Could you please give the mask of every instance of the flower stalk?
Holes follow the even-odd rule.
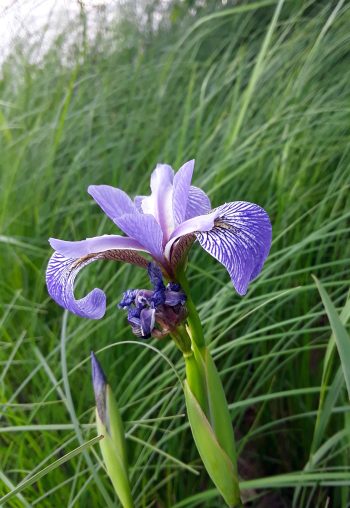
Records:
[[[117,404],[100,365],[93,352],[91,357],[93,377],[93,381],[96,403],[96,425],[98,434],[103,435],[103,439],[100,442],[100,447],[104,463],[109,477],[113,485],[115,492],[124,508],[134,508],[129,479],[128,474],[128,467],[125,436],[123,424]]]
[[[184,388],[188,417],[194,439],[199,453],[209,475],[229,507],[238,508],[242,506],[239,489],[239,483],[237,467],[237,456],[232,423],[224,390],[214,362],[209,351],[204,342],[201,323],[194,304],[188,306],[188,335],[191,345],[191,352],[183,351],[186,370],[186,377]],[[189,294],[189,286],[183,273],[181,279],[181,286],[187,290],[187,303],[191,300]],[[198,329],[200,334],[199,339],[195,334]]]

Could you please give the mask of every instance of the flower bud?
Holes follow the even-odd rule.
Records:
[[[115,491],[121,502],[124,508],[134,508],[128,475],[128,466],[126,452],[126,445],[123,425],[119,410],[110,387],[107,383],[104,373],[95,355],[91,351],[92,374],[96,405],[96,424],[98,433],[104,436],[100,443],[101,450],[106,469],[114,487]]]

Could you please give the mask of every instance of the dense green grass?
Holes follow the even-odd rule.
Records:
[[[105,318],[96,323],[65,314],[47,295],[43,277],[50,252],[47,237],[77,239],[116,231],[85,192],[89,184],[109,183],[136,195],[147,191],[150,172],[159,160],[177,167],[190,158],[196,157],[195,183],[208,192],[214,206],[233,199],[257,202],[269,212],[273,225],[273,248],[263,271],[243,299],[235,294],[225,269],[194,245],[188,271],[213,356],[220,370],[230,405],[240,453],[239,466],[245,498],[255,507],[350,507],[350,431],[349,402],[337,352],[333,357],[326,377],[321,377],[331,330],[312,273],[322,281],[339,312],[346,304],[349,285],[350,65],[350,11],[347,2],[293,1],[282,5],[270,0],[223,8],[212,13],[201,8],[192,18],[182,13],[153,33],[124,18],[86,47],[76,27],[66,27],[39,66],[29,62],[30,47],[23,53],[16,52],[4,65],[0,89],[0,169],[1,189],[0,224],[1,366],[0,493],[4,495],[20,482],[95,436],[89,357],[91,348],[98,354],[118,398],[128,433],[133,491],[138,507],[220,507],[224,506],[206,475],[194,446],[184,412],[184,398],[177,375],[183,376],[181,356],[170,341],[135,341],[117,304],[124,289],[148,284],[141,268],[101,261],[86,269],[78,281],[77,294],[98,286],[107,291],[109,307]],[[113,491],[100,462],[98,445],[93,445],[12,497],[6,507],[116,507]],[[69,49],[61,50],[66,33],[77,33]],[[343,323],[349,318],[349,302],[342,315]]]

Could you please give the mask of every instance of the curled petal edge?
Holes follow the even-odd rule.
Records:
[[[92,262],[97,260],[106,259],[126,262],[147,268],[148,260],[133,250],[118,250],[114,249],[98,253],[91,254],[78,258],[68,258],[56,251],[51,257],[49,261],[46,273],[46,282],[49,294],[60,306],[81,317],[98,320],[104,316],[106,308],[106,298],[105,294],[101,289],[95,288],[84,297],[80,299],[75,299],[74,294],[74,282],[80,270]]]

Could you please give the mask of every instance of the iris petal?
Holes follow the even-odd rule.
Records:
[[[199,188],[192,185],[189,190],[185,218],[185,220],[201,215],[208,214],[211,210],[211,205],[210,200],[206,193]]]
[[[124,214],[137,213],[137,210],[133,202],[125,192],[117,188],[106,185],[90,185],[88,188],[88,192],[109,218],[115,222],[115,219]]]
[[[182,223],[185,219],[187,208],[189,194],[194,167],[194,160],[190,160],[183,165],[176,173],[174,177],[173,186],[173,209],[174,221],[175,225]],[[200,215],[201,213],[197,214]]]
[[[188,252],[196,238],[194,234],[187,234],[175,241],[171,248],[170,259],[170,263],[174,270],[176,270],[178,266],[182,265],[184,262],[188,253]]]
[[[172,205],[173,187],[174,172],[170,166],[165,164],[157,164],[157,165],[151,176],[151,186],[152,194],[144,198],[141,205],[144,214],[149,214],[153,216],[161,227],[165,240],[167,239],[174,227],[174,221]]]
[[[129,214],[121,216],[115,222],[121,230],[134,239],[148,252],[157,260],[162,261],[163,259],[163,249],[162,245],[163,239],[163,234],[161,229],[155,218],[151,215],[147,214],[141,214]]]
[[[76,276],[82,268],[94,261],[100,259],[108,259],[118,261],[123,261],[147,268],[149,261],[134,250],[126,249],[127,244],[131,244],[132,239],[119,237],[119,249],[109,249],[110,238],[99,237],[77,242],[66,242],[61,240],[51,239],[51,244],[59,250],[52,255],[47,268],[46,279],[49,294],[59,305],[80,316],[92,319],[99,319],[104,315],[106,306],[106,298],[104,292],[97,287],[82,299],[76,300],[74,296],[74,284]],[[100,252],[88,253],[93,242],[94,248],[99,247]],[[113,242],[114,247],[117,247],[115,236]],[[133,241],[134,249],[137,242]]]
[[[135,196],[134,200],[134,204],[136,208],[139,213],[143,213],[142,204],[143,200],[147,197],[145,196]]]
[[[246,293],[249,282],[259,274],[270,250],[272,230],[268,215],[263,208],[253,203],[238,201],[225,204],[215,209],[217,215],[214,227],[209,231],[196,231],[196,237],[203,248],[226,267],[231,277],[232,282],[237,292],[242,296]]]
[[[52,238],[48,239],[52,248],[68,258],[77,258],[91,254],[113,249],[121,249],[144,250],[140,243],[132,238],[120,236],[121,235],[104,235],[96,237],[88,238],[81,241],[68,241]]]
[[[148,252],[157,259],[162,259],[162,246],[163,236],[160,227],[155,218],[148,214],[140,214],[137,208],[140,204],[138,201],[136,206],[128,195],[119,189],[105,185],[89,186],[88,191],[103,210],[123,232],[129,236],[131,240],[135,240],[142,249]]]
[[[165,247],[164,252],[166,258],[170,260],[173,245],[178,239],[185,236],[198,231],[207,231],[211,230],[214,226],[214,221],[216,218],[217,214],[216,210],[208,214],[194,217],[184,222],[177,227],[173,232],[170,237],[170,238]]]
[[[47,269],[46,276],[46,282],[50,296],[61,306],[79,316],[92,319],[101,319],[105,313],[106,305],[106,296],[102,290],[96,288],[83,298],[78,300],[74,299],[74,283],[76,276],[81,269],[85,266],[98,258],[94,256],[88,258],[83,261],[72,258],[66,258],[57,252],[55,252],[50,259]]]

